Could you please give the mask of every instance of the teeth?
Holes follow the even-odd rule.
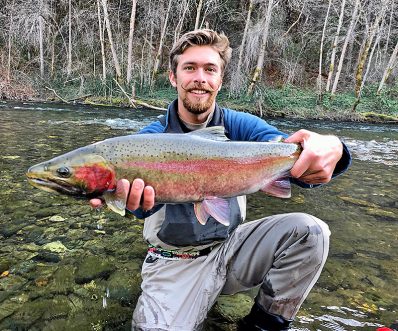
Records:
[[[191,92],[198,94],[203,94],[207,93],[207,91],[201,90],[192,90]]]

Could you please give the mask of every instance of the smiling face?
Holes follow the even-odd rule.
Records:
[[[184,120],[191,123],[201,123],[205,121],[210,113],[214,110],[216,97],[222,85],[222,61],[218,52],[210,46],[193,46],[186,49],[178,58],[178,64],[175,74],[171,70],[169,76],[172,85],[177,88],[178,96],[178,109],[180,117]]]

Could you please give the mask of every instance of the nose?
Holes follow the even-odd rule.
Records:
[[[206,79],[205,72],[202,68],[200,68],[197,70],[196,71],[194,79],[194,82],[197,83],[202,83],[200,84],[206,83]]]

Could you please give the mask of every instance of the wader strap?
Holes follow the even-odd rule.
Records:
[[[167,250],[149,245],[148,252],[149,255],[156,257],[170,260],[191,259],[195,259],[201,256],[205,256],[209,254],[213,248],[214,247],[209,247],[202,250],[197,251],[193,252],[187,252],[173,251]]]

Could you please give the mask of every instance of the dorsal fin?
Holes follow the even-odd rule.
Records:
[[[202,138],[218,141],[229,141],[225,134],[224,127],[220,126],[216,126],[212,127],[209,127],[201,129],[200,129],[187,133],[189,135],[194,135],[198,136]]]

